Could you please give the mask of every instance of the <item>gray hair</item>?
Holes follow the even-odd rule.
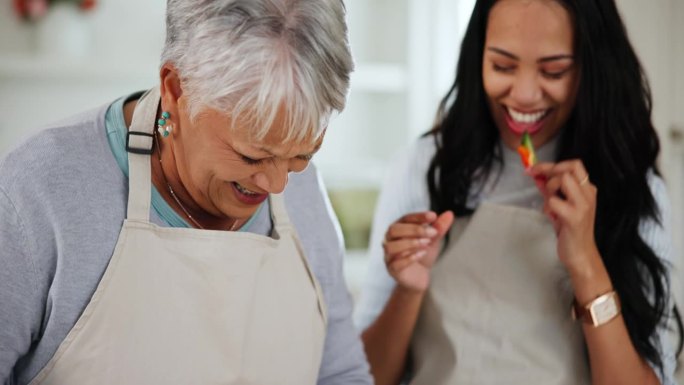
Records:
[[[353,63],[349,47],[345,19],[345,8],[342,0],[167,0],[167,35],[161,63],[172,63],[179,72],[184,92],[188,98],[190,118],[194,120],[202,109],[207,107],[229,114],[234,126],[238,119],[253,126],[252,136],[261,140],[268,132],[278,115],[284,113],[286,130],[285,139],[300,140],[318,138],[332,114],[344,110]]]

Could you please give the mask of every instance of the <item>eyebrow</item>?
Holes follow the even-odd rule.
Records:
[[[322,142],[319,142],[310,153],[302,154],[298,155],[301,156],[309,156],[314,154],[318,151],[319,151],[322,145]],[[267,149],[262,147],[256,147],[257,151],[264,152],[268,154],[273,157],[278,157],[278,156]]]
[[[560,60],[574,60],[574,56],[567,54],[558,54],[555,55],[544,57],[537,60],[538,63],[542,63]],[[499,48],[495,47],[488,47],[487,50],[505,56],[514,60],[520,60],[519,57],[509,52]]]

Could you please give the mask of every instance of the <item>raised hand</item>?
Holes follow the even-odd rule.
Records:
[[[451,211],[447,211],[438,216],[434,211],[422,212],[407,214],[392,224],[387,230],[383,244],[385,255],[385,261],[389,274],[396,280],[398,285],[406,289],[419,292],[425,291],[429,285],[431,268],[435,261],[440,250],[441,241],[453,223],[455,217]]]
[[[589,180],[589,176],[581,160],[569,160],[557,163],[540,163],[530,169],[530,173],[535,179],[545,199],[544,211],[551,218],[558,236],[557,252],[561,262],[572,272],[583,268],[595,258],[598,254],[594,236],[594,225],[595,221],[597,189]]]

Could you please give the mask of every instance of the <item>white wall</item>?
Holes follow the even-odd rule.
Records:
[[[680,0],[660,0],[644,2],[643,0],[617,0],[624,17],[633,43],[639,55],[652,87],[654,106],[654,123],[659,132],[662,148],[660,166],[666,180],[672,204],[673,238],[675,248],[674,267],[672,277],[673,293],[681,311],[684,302],[684,275],[682,255],[684,247],[684,181],[684,77],[681,73],[684,56],[684,26],[680,23],[684,18],[684,3]],[[677,373],[679,383],[684,382],[684,371],[680,370]]]
[[[18,20],[12,13],[12,1],[2,1],[0,4],[0,53],[6,53],[28,52],[33,46],[33,33],[31,28]]]
[[[674,231],[673,235],[676,251],[674,282],[675,290],[680,299],[684,299],[684,292],[682,286],[682,266],[681,253],[684,248],[684,171],[684,152],[682,146],[682,139],[677,139],[677,126],[681,126],[684,121],[684,78],[681,73],[684,56],[684,28],[680,22],[684,17],[684,3],[680,0],[665,0],[649,1],[647,5],[643,0],[617,0],[624,18],[632,41],[644,67],[652,88],[653,98],[653,120],[661,138],[662,152],[659,163],[669,189],[673,211]]]
[[[81,15],[73,4],[52,13],[45,19],[32,24],[18,22],[8,1],[0,2],[0,117],[0,153],[6,151],[18,141],[34,132],[42,125],[111,101],[115,98],[139,89],[149,88],[156,81],[158,60],[163,41],[163,16],[166,1],[100,0],[93,12]]]
[[[671,59],[671,78],[672,82],[671,99],[671,108],[673,131],[670,136],[672,153],[669,173],[670,177],[668,181],[672,196],[675,226],[674,239],[680,256],[679,273],[680,282],[684,280],[683,268],[684,264],[684,73],[682,73],[682,63],[684,63],[684,23],[684,1],[678,0],[672,0],[672,11],[670,15],[670,48],[672,52]],[[679,303],[684,305],[684,285],[680,285],[679,292],[681,298]]]

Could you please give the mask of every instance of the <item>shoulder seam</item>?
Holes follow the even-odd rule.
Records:
[[[38,288],[37,280],[36,278],[38,275],[36,264],[29,250],[29,245],[24,224],[20,215],[15,205],[8,192],[0,184],[0,194],[4,195],[15,214],[17,218],[17,224],[19,228],[19,232],[21,236],[21,241],[24,246],[24,253],[29,261],[32,274],[32,286],[36,292]]]

